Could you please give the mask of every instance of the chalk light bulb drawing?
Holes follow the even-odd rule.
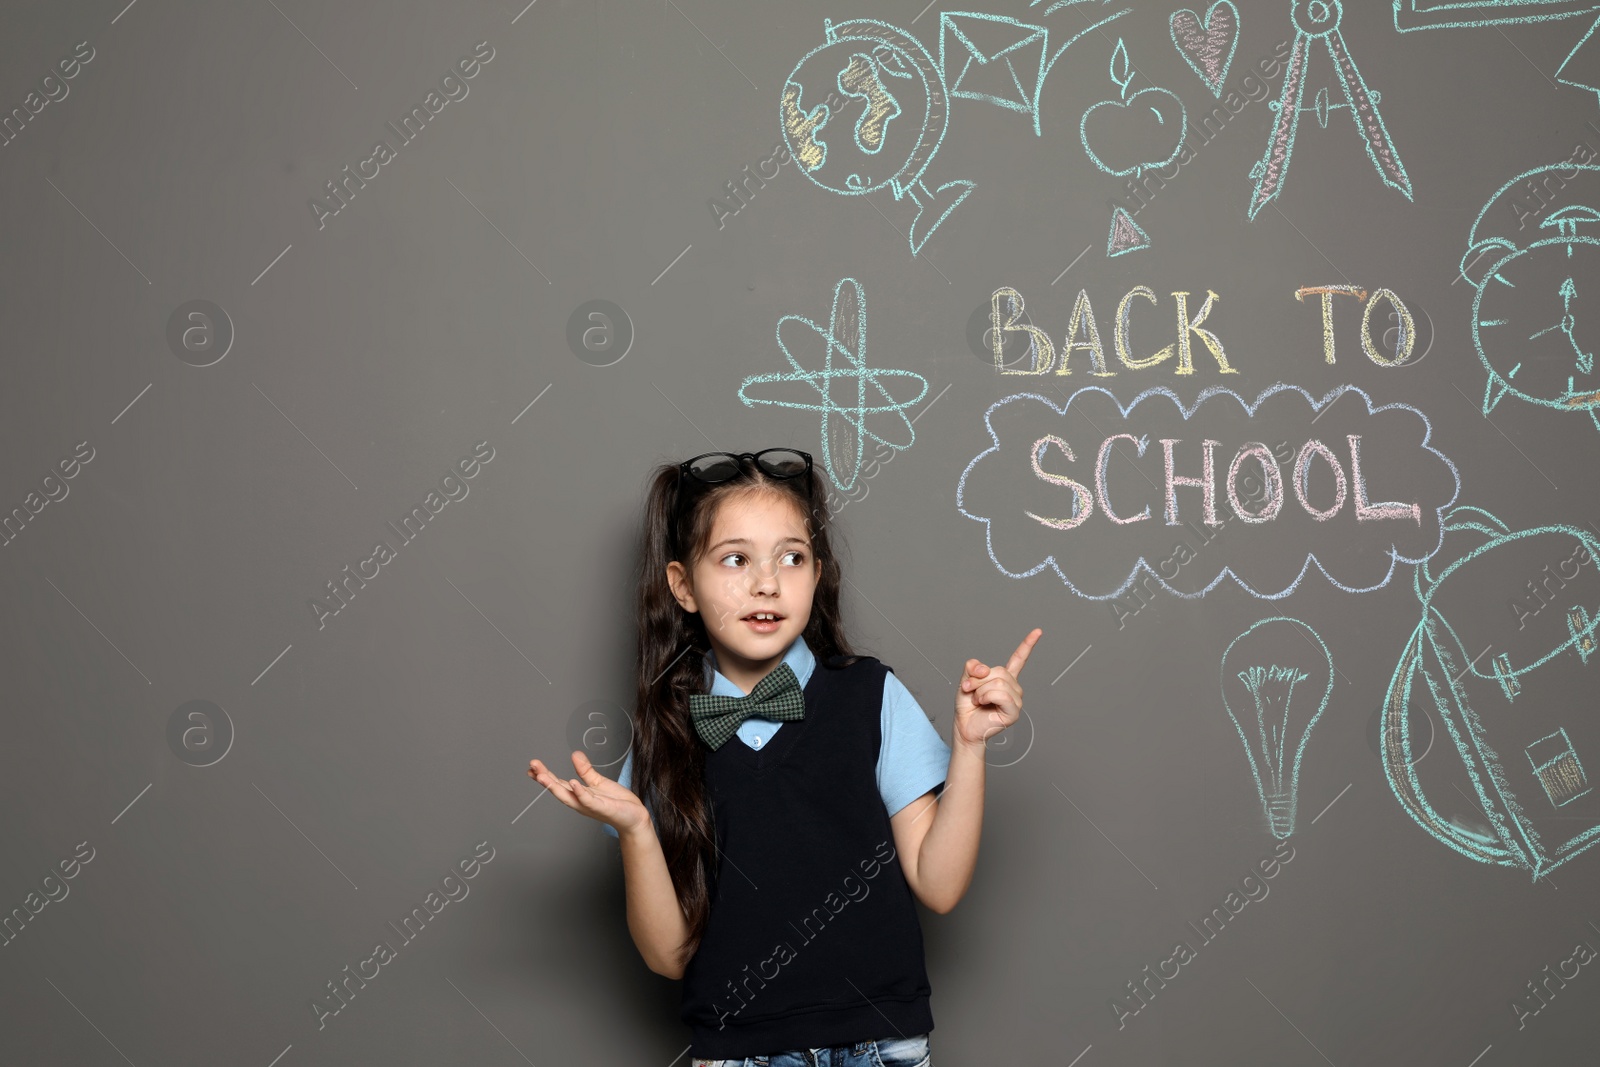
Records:
[[[1293,833],[1301,761],[1312,730],[1326,708],[1333,684],[1333,663],[1325,644],[1311,627],[1295,618],[1274,617],[1258,621],[1229,643],[1221,662],[1222,701],[1241,738],[1272,835],[1281,840]]]

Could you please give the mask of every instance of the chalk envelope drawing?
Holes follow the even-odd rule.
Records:
[[[777,342],[793,370],[785,373],[758,374],[744,378],[737,395],[746,406],[769,405],[819,412],[822,462],[832,482],[842,492],[851,491],[861,470],[865,438],[897,451],[909,448],[915,441],[914,427],[904,412],[926,396],[929,383],[921,376],[910,370],[870,368],[866,362],[867,327],[864,288],[854,278],[844,277],[836,285],[827,329],[803,316],[792,314],[781,317],[776,330]],[[843,419],[854,431],[854,446],[847,476],[841,476],[831,447],[830,418]],[[787,400],[771,395],[759,396],[749,393],[750,386],[771,383],[803,383],[818,394],[818,400]],[[905,443],[888,440],[867,428],[868,416],[896,416],[905,430]],[[791,351],[790,345],[810,342],[814,350],[818,339],[824,352],[821,371],[810,371]],[[892,378],[914,379],[921,387],[916,396],[899,401],[881,382]],[[842,406],[834,402],[833,380],[842,379],[855,395],[853,404]],[[867,393],[869,385],[885,403],[869,405]],[[844,356],[844,367],[835,365],[835,352]]]
[[[942,12],[940,18],[939,65],[954,97],[981,101],[1036,117],[1039,93],[1047,68],[1048,29],[1008,17],[974,12]]]
[[[1574,696],[1592,691],[1600,605],[1600,537],[1575,526],[1549,525],[1514,531],[1482,508],[1459,507],[1446,516],[1450,550],[1417,567],[1414,584],[1422,618],[1403,649],[1385,697],[1381,753],[1387,781],[1403,808],[1426,832],[1461,855],[1480,862],[1526,870],[1535,881],[1592,847],[1600,837],[1600,801],[1584,764],[1600,754],[1600,715],[1592,699]],[[1432,711],[1443,722],[1460,760],[1413,761],[1411,750],[1425,728],[1422,711]],[[1508,583],[1544,574],[1532,604],[1506,611],[1508,590]],[[1464,817],[1448,815],[1469,801],[1477,807]]]
[[[1361,593],[1385,587],[1400,564],[1421,562],[1440,548],[1442,515],[1455,500],[1461,480],[1452,460],[1430,444],[1433,427],[1421,410],[1399,403],[1377,405],[1357,386],[1340,386],[1318,399],[1299,387],[1276,382],[1251,401],[1221,386],[1207,388],[1189,405],[1165,387],[1151,387],[1124,404],[1102,386],[1082,386],[1062,404],[1032,392],[997,399],[984,414],[990,445],[968,462],[956,487],[957,510],[983,525],[986,551],[1000,573],[1020,580],[1049,568],[1073,594],[1095,601],[1121,597],[1134,585],[1184,598],[1203,597],[1227,577],[1253,597],[1272,600],[1290,595],[1313,568],[1342,592]],[[1266,442],[1284,440],[1298,452],[1281,465]]]
[[[1600,187],[1600,166],[1565,163],[1535,168],[1513,177],[1487,201],[1472,225],[1459,271],[1475,288],[1472,312],[1472,341],[1488,374],[1482,408],[1486,416],[1506,396],[1554,410],[1586,412],[1600,430],[1600,377],[1595,374],[1595,351],[1600,345]]]
[[[1220,98],[1237,46],[1239,34],[1239,12],[1231,0],[1217,0],[1206,11],[1204,17],[1189,9],[1182,9],[1171,14],[1169,23],[1172,40],[1179,53],[1206,85],[1215,98]]]
[[[940,20],[939,65],[951,97],[981,101],[1030,116],[1035,134],[1041,136],[1040,95],[1049,72],[1075,42],[1133,10],[1124,7],[1085,26],[1052,50],[1049,28],[1000,15],[967,11],[941,12]],[[1083,0],[1052,3],[1043,14]]]
[[[1290,165],[1301,113],[1311,109],[1325,130],[1332,110],[1348,109],[1365,144],[1367,156],[1385,184],[1412,200],[1412,186],[1377,107],[1382,95],[1369,88],[1349,52],[1339,27],[1343,15],[1340,0],[1294,0],[1291,13],[1296,32],[1279,99],[1268,104],[1277,113],[1264,155],[1249,172],[1256,181],[1247,215],[1251,220],[1281,193]],[[1316,42],[1322,44],[1339,78],[1345,103],[1330,104],[1326,87],[1317,91],[1313,109],[1302,106],[1311,49]]]
[[[946,217],[974,190],[974,182],[957,178],[931,189],[923,179],[947,129],[949,96],[940,68],[918,40],[898,27],[874,19],[855,19],[837,23],[824,19],[824,43],[804,55],[785,81],[780,98],[780,124],[787,147],[802,173],[821,188],[840,195],[863,195],[888,188],[896,201],[909,198],[916,207],[907,237],[914,256]],[[832,86],[848,98],[855,115],[835,114],[825,101]]]
[[[1531,23],[1580,15],[1600,9],[1600,4],[1592,0],[1393,0],[1394,23],[1398,32],[1445,28],[1467,28]]]
[[[1272,837],[1282,840],[1294,832],[1301,762],[1313,728],[1325,711],[1333,686],[1333,658],[1319,635],[1306,622],[1278,615],[1256,622],[1231,642],[1221,660],[1221,691],[1225,708],[1240,737]]]

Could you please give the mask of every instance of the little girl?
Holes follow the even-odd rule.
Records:
[[[840,620],[841,569],[830,544],[824,495],[809,453],[775,447],[755,454],[710,453],[654,471],[645,510],[638,598],[637,704],[634,743],[615,782],[598,773],[581,750],[571,754],[578,777],[564,782],[536,758],[527,772],[568,807],[600,822],[622,845],[629,931],[651,971],[684,981],[680,1017],[691,1027],[693,1067],[931,1067],[928,1033],[933,1027],[916,900],[936,913],[948,913],[965,893],[973,874],[981,830],[987,738],[1018,721],[1023,693],[1016,677],[1043,631],[1030,631],[1003,668],[968,659],[956,694],[952,746],[946,746],[902,683],[877,659],[851,653]]]

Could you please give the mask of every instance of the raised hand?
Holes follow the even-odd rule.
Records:
[[[1004,666],[990,667],[976,659],[968,659],[956,694],[954,731],[957,741],[980,746],[990,737],[1017,722],[1022,708],[1023,692],[1017,677],[1042,633],[1042,629],[1035,628],[1022,641]]]
[[[566,806],[584,815],[610,825],[621,835],[633,829],[650,825],[649,813],[637,795],[627,788],[599,773],[581,750],[572,752],[573,765],[580,777],[569,780],[560,779],[539,759],[531,759],[528,775],[536,780]]]

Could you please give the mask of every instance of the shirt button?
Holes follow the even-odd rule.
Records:
[[[759,748],[762,744],[762,740],[759,736],[755,738],[754,747]]]

